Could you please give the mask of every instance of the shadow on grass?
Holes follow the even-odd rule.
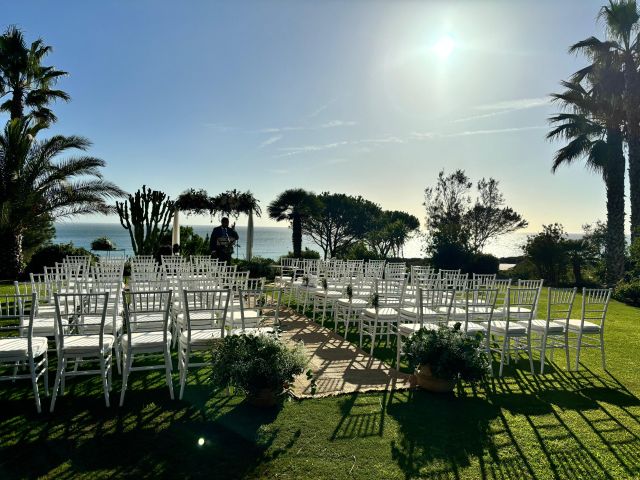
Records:
[[[132,390],[128,392],[124,406],[106,408],[99,394],[99,384],[90,380],[76,384],[74,394],[69,390],[53,414],[45,413],[38,415],[26,399],[3,395],[0,404],[2,415],[0,422],[0,475],[2,479],[49,476],[57,478],[71,478],[94,473],[111,477],[213,478],[242,478],[251,473],[262,461],[275,458],[292,446],[296,437],[279,449],[270,449],[279,432],[277,428],[261,428],[274,422],[280,412],[280,408],[260,409],[247,404],[242,396],[230,396],[206,386],[190,385],[183,401],[171,401],[167,390],[161,386],[147,390]],[[112,394],[112,402],[116,403],[118,395]],[[269,449],[268,458],[264,452]]]

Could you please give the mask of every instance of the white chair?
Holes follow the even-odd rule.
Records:
[[[396,368],[398,368],[402,351],[402,337],[408,337],[423,328],[432,329],[436,329],[441,326],[446,325],[449,320],[453,303],[454,295],[452,291],[447,289],[427,289],[419,288],[416,303],[404,305],[399,309],[399,318],[398,323],[395,329],[397,344],[396,345]]]
[[[180,394],[178,398],[182,399],[189,368],[207,366],[207,362],[191,363],[191,352],[210,351],[213,341],[224,339],[227,319],[227,314],[231,292],[227,289],[222,290],[183,290],[184,302],[185,328],[180,335],[179,344],[179,357],[178,361],[180,377]]]
[[[360,324],[360,340],[359,345],[362,349],[363,336],[367,334],[371,339],[370,355],[373,355],[376,336],[386,336],[389,344],[391,334],[396,330],[399,314],[399,310],[402,305],[403,296],[407,281],[403,280],[381,280],[377,282],[374,295],[378,297],[378,306],[373,305],[363,310],[359,318]]]
[[[274,334],[279,320],[280,294],[281,290],[277,289],[276,297],[271,297],[275,303],[267,306],[267,293],[263,285],[262,288],[247,289],[239,291],[239,296],[240,306],[239,310],[240,318],[240,328],[236,327],[237,323],[234,318],[234,327],[231,331],[231,335],[246,334]]]
[[[576,343],[576,370],[580,369],[579,368],[580,355],[583,348],[599,348],[601,352],[601,358],[602,368],[606,370],[604,339],[604,327],[608,306],[612,291],[611,289],[591,289],[583,288],[581,307],[581,319],[569,319],[568,326],[569,333],[575,337]],[[596,342],[589,341],[594,337],[596,338]]]
[[[342,277],[335,277],[333,278],[325,278],[327,289],[320,288],[312,292],[313,303],[312,306],[312,320],[315,320],[317,311],[321,313],[321,325],[323,325],[328,311],[332,315],[334,310],[335,302],[344,295],[345,281]]]
[[[570,370],[569,350],[568,333],[569,333],[568,324],[571,314],[576,294],[577,288],[547,288],[548,294],[546,319],[533,319],[531,323],[532,344],[536,345],[536,339],[540,339],[540,373],[544,374],[544,369],[547,350],[551,350],[552,360],[554,350],[560,348],[564,349],[567,365],[567,370]]]
[[[60,395],[64,395],[66,377],[72,376],[99,375],[102,379],[105,403],[109,407],[109,393],[111,389],[112,363],[112,355],[115,339],[113,335],[107,334],[105,326],[109,299],[109,292],[97,293],[55,294],[54,299],[56,307],[56,347],[58,363],[50,410],[53,413],[58,392],[60,389]],[[97,332],[91,333],[82,333],[82,326],[86,317],[90,320],[91,326],[98,317]],[[99,363],[99,369],[80,370],[76,367],[81,362]],[[76,366],[72,371],[67,368],[69,360],[75,360]],[[69,331],[65,331],[67,323],[63,320],[69,320]]]
[[[172,367],[170,350],[171,336],[169,329],[169,320],[172,292],[166,289],[165,291],[154,291],[136,292],[125,295],[124,307],[125,333],[122,340],[123,359],[122,382],[122,387],[120,399],[120,407],[123,404],[129,376],[132,371],[143,371],[164,369],[171,399],[174,399],[173,384],[171,375]],[[163,357],[163,364],[150,364],[146,361],[144,366],[133,366],[134,356],[138,358],[142,355],[147,356],[156,356],[161,353]]]
[[[336,300],[333,313],[334,326],[334,330],[337,334],[338,326],[341,321],[345,329],[344,337],[346,340],[349,330],[349,326],[351,322],[356,320],[361,314],[363,310],[369,306],[369,299],[374,291],[375,280],[363,277],[349,283],[345,286],[344,293],[340,298]],[[351,288],[352,294],[351,299],[347,294],[347,288]]]
[[[535,374],[531,349],[531,324],[533,317],[534,308],[538,300],[539,288],[509,288],[506,295],[506,305],[504,318],[500,320],[492,319],[491,334],[502,338],[502,343],[498,342],[498,346],[495,350],[499,351],[501,358],[500,363],[499,376],[502,376],[505,360],[508,361],[512,347],[517,352],[526,350],[529,360],[531,372]],[[523,314],[528,316],[527,320],[522,320]],[[527,345],[522,345],[521,340],[525,341]]]
[[[4,368],[8,365],[13,367],[12,374],[0,376],[0,380],[31,379],[37,412],[41,414],[41,403],[38,386],[39,378],[43,378],[45,393],[48,397],[48,371],[47,338],[42,336],[34,336],[33,325],[35,306],[37,302],[37,295],[33,293],[29,295],[0,295],[0,331],[2,335],[0,339],[0,366]],[[28,367],[28,373],[18,373],[22,367]]]

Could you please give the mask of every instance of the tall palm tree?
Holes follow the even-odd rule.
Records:
[[[58,156],[74,149],[85,151],[91,143],[83,137],[58,135],[38,142],[33,137],[39,128],[32,119],[25,118],[9,120],[0,136],[0,245],[0,278],[15,278],[21,270],[23,263],[23,237],[29,229],[42,224],[43,219],[57,219],[95,213],[107,214],[114,210],[106,200],[121,196],[125,193],[114,184],[103,179],[100,170],[106,163],[102,160],[88,156],[83,156],[58,160]]]
[[[43,44],[42,39],[38,39],[28,46],[20,29],[11,25],[0,38],[0,98],[8,97],[0,106],[0,111],[9,111],[11,119],[21,118],[26,115],[32,116],[36,121],[36,125],[48,125],[56,121],[56,117],[47,106],[55,100],[69,101],[70,97],[64,91],[53,88],[60,77],[65,76],[66,72],[57,70],[53,67],[42,65],[44,58],[52,51],[52,47]]]
[[[267,209],[270,218],[277,221],[282,221],[286,220],[291,222],[292,234],[293,253],[295,257],[300,258],[302,251],[302,228],[304,220],[315,209],[319,208],[319,204],[317,198],[314,193],[301,189],[288,189],[283,192],[274,200],[269,204]]]
[[[609,4],[601,8],[600,18],[604,20],[609,38],[606,44],[619,55],[622,70],[624,74],[624,94],[625,132],[628,149],[630,195],[631,211],[631,230],[632,240],[640,235],[640,76],[639,72],[640,64],[640,20],[636,0],[623,0],[617,1],[609,0]]]
[[[623,117],[621,102],[624,82],[621,78],[621,72],[615,68],[616,57],[611,55],[606,49],[592,52],[593,64],[577,73],[570,82],[561,82],[567,88],[563,93],[551,95],[554,100],[560,102],[570,113],[561,113],[551,117],[550,121],[555,127],[546,137],[551,138],[562,138],[568,141],[567,145],[557,151],[552,168],[554,173],[560,165],[573,163],[576,159],[585,158],[587,167],[602,174],[606,186],[607,210],[607,246],[606,251],[607,281],[612,283],[620,279],[624,272],[625,241],[624,228],[624,172],[625,164],[622,129]],[[585,88],[580,82],[586,83],[589,89]]]

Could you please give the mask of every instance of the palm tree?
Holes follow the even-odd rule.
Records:
[[[292,232],[293,255],[297,258],[301,258],[302,246],[302,228],[305,218],[315,209],[319,208],[319,204],[317,198],[314,193],[301,189],[288,189],[283,192],[274,200],[269,205],[267,209],[270,218],[277,221],[282,221],[286,220],[291,222]]]
[[[585,158],[587,167],[602,174],[605,182],[607,202],[607,245],[606,249],[607,281],[612,283],[620,279],[624,272],[625,245],[624,226],[624,172],[625,164],[622,129],[623,117],[621,102],[624,82],[621,78],[621,72],[615,68],[616,56],[605,50],[592,51],[593,64],[577,73],[570,82],[561,82],[567,88],[564,93],[551,95],[554,100],[560,102],[570,113],[561,113],[551,117],[550,122],[556,126],[546,137],[551,138],[562,138],[568,141],[567,145],[557,151],[552,168],[554,173],[560,165],[573,163],[576,159]],[[584,82],[589,86],[589,91],[579,82]]]
[[[26,232],[48,219],[52,220],[85,214],[110,213],[114,210],[105,200],[121,196],[125,193],[114,184],[103,179],[100,170],[106,163],[102,160],[87,155],[57,161],[59,155],[75,149],[85,151],[91,143],[83,137],[59,135],[37,142],[33,135],[40,129],[32,119],[25,118],[9,120],[0,136],[0,245],[0,278],[14,278],[20,273],[23,263],[23,239]]]
[[[624,74],[624,98],[625,132],[628,149],[631,214],[631,230],[632,240],[640,235],[640,76],[639,72],[640,62],[640,17],[637,7],[636,0],[627,0],[615,1],[609,0],[609,5],[602,7],[599,17],[604,20],[609,38],[606,44],[617,53],[620,59],[620,66]],[[597,43],[597,38],[591,40]]]
[[[20,29],[11,25],[0,38],[0,98],[8,96],[7,100],[0,104],[0,111],[9,111],[11,119],[21,118],[25,116],[25,109],[36,121],[36,125],[48,125],[56,121],[56,117],[48,107],[50,103],[56,100],[68,101],[70,97],[65,91],[53,89],[59,78],[66,75],[66,72],[60,71],[51,66],[43,66],[42,61],[52,50],[51,46],[44,45],[42,39],[38,39],[28,46]]]

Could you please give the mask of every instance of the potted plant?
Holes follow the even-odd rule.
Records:
[[[417,384],[424,389],[434,392],[451,392],[459,379],[473,383],[479,381],[487,374],[489,367],[489,359],[482,345],[483,340],[480,332],[475,336],[468,336],[461,330],[459,321],[454,327],[442,326],[438,329],[421,328],[406,340],[404,350],[408,358],[410,366],[415,372]]]
[[[234,387],[246,393],[248,402],[255,406],[266,407],[273,407],[290,391],[290,387],[296,376],[303,373],[308,361],[303,345],[299,343],[292,347],[288,346],[274,335],[242,335],[228,335],[213,346],[212,373],[213,384],[219,388]]]

